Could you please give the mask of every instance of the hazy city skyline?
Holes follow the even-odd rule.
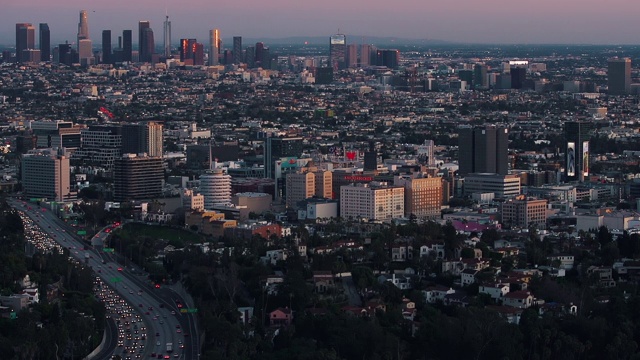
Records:
[[[295,36],[328,36],[339,31],[346,34],[441,40],[462,43],[638,44],[637,31],[633,17],[640,8],[640,4],[623,0],[611,0],[605,4],[595,0],[566,0],[562,1],[540,0],[534,4],[515,6],[512,2],[489,0],[479,3],[474,0],[458,0],[432,4],[420,2],[390,5],[379,0],[345,2],[336,0],[327,0],[321,3],[306,3],[302,6],[290,0],[275,0],[267,3],[252,1],[213,4],[205,0],[188,0],[180,3],[167,1],[166,7],[173,25],[172,36],[175,44],[179,38],[188,37],[206,41],[209,29],[218,28],[225,39],[237,36],[268,39]],[[110,29],[117,35],[124,29],[137,30],[138,20],[149,20],[154,31],[162,35],[165,10],[164,2],[148,0],[128,1],[91,2],[76,0],[64,0],[53,2],[46,0],[25,0],[5,4],[0,15],[0,43],[9,45],[15,43],[15,22],[48,23],[51,29],[52,45],[64,40],[74,41],[76,37],[78,13],[85,8],[88,12],[91,38],[97,43],[102,29]]]

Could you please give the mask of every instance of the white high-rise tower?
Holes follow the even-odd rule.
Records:
[[[167,14],[164,23],[164,54],[165,58],[169,58],[171,55],[171,22],[169,21],[169,17]]]

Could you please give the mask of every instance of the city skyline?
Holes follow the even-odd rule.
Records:
[[[265,39],[298,36],[329,36],[338,32],[350,35],[397,37],[411,39],[432,39],[459,43],[512,44],[638,44],[633,15],[640,5],[619,0],[613,0],[605,6],[595,0],[577,1],[572,0],[564,1],[561,6],[550,0],[540,0],[535,7],[515,7],[503,1],[487,0],[480,5],[472,0],[461,0],[439,4],[415,4],[392,7],[379,1],[341,3],[335,0],[330,0],[316,4],[306,4],[303,10],[288,0],[277,0],[267,8],[256,2],[243,3],[242,7],[233,3],[211,4],[201,0],[190,0],[184,4],[167,3],[166,7],[150,0],[142,0],[133,4],[121,0],[90,4],[77,0],[52,3],[44,0],[26,0],[19,3],[6,4],[0,17],[0,44],[9,45],[13,43],[15,22],[46,23],[50,24],[52,45],[65,40],[73,41],[76,37],[78,11],[86,8],[92,31],[97,32],[108,29],[115,33],[135,28],[139,21],[148,20],[156,33],[162,34],[166,8],[173,24],[172,39],[187,38],[207,39],[209,29],[218,28],[225,39],[234,36]]]

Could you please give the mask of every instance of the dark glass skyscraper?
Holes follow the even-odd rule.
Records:
[[[330,37],[330,52],[329,57],[330,65],[334,70],[334,71],[338,70],[345,69],[347,65],[346,60],[346,35],[340,34],[336,34]]]
[[[132,60],[132,30],[124,30],[123,33],[123,39],[122,50],[123,48],[122,57],[122,61],[125,62],[131,62]]]
[[[463,126],[459,128],[459,174],[463,176],[472,173],[496,173],[502,175],[508,174],[508,128],[489,126],[474,128],[470,126]]]
[[[39,47],[41,55],[41,61],[50,61],[51,55],[50,30],[47,23],[39,23]]]
[[[631,59],[627,58],[614,58],[608,60],[608,93],[611,95],[620,95],[629,94],[631,89]]]
[[[31,23],[16,23],[16,61],[20,62],[24,61],[24,57],[23,52],[28,49],[35,49],[35,29]]]
[[[139,40],[138,44],[139,48],[139,58],[140,62],[152,62],[152,55],[155,49],[155,45],[153,31],[150,27],[150,21],[139,21]]]
[[[238,36],[234,36],[233,39],[233,62],[234,64],[238,64],[242,63],[243,58],[242,57],[242,37]]]
[[[112,58],[112,53],[111,34],[111,30],[103,30],[102,33],[102,63],[106,64],[110,64],[113,63]]]

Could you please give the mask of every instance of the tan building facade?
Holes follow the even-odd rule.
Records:
[[[287,174],[286,181],[286,204],[288,208],[295,207],[298,202],[315,196],[322,198],[331,198],[332,192],[332,172],[319,170],[307,172]]]
[[[402,218],[404,214],[405,199],[403,187],[395,186],[387,186],[385,182],[377,184],[354,184],[341,186],[340,191],[340,216],[347,219],[373,219],[388,222],[396,218]]]
[[[434,219],[440,216],[443,195],[442,186],[443,188],[442,178],[438,177],[423,177],[420,175],[404,175],[394,177],[394,185],[401,186],[405,189],[405,216],[409,217],[413,215],[420,219]]]
[[[540,229],[546,227],[547,212],[548,206],[548,201],[539,199],[527,198],[523,195],[514,198],[502,203],[502,222],[505,224],[516,227],[527,228],[531,225],[535,225]]]

